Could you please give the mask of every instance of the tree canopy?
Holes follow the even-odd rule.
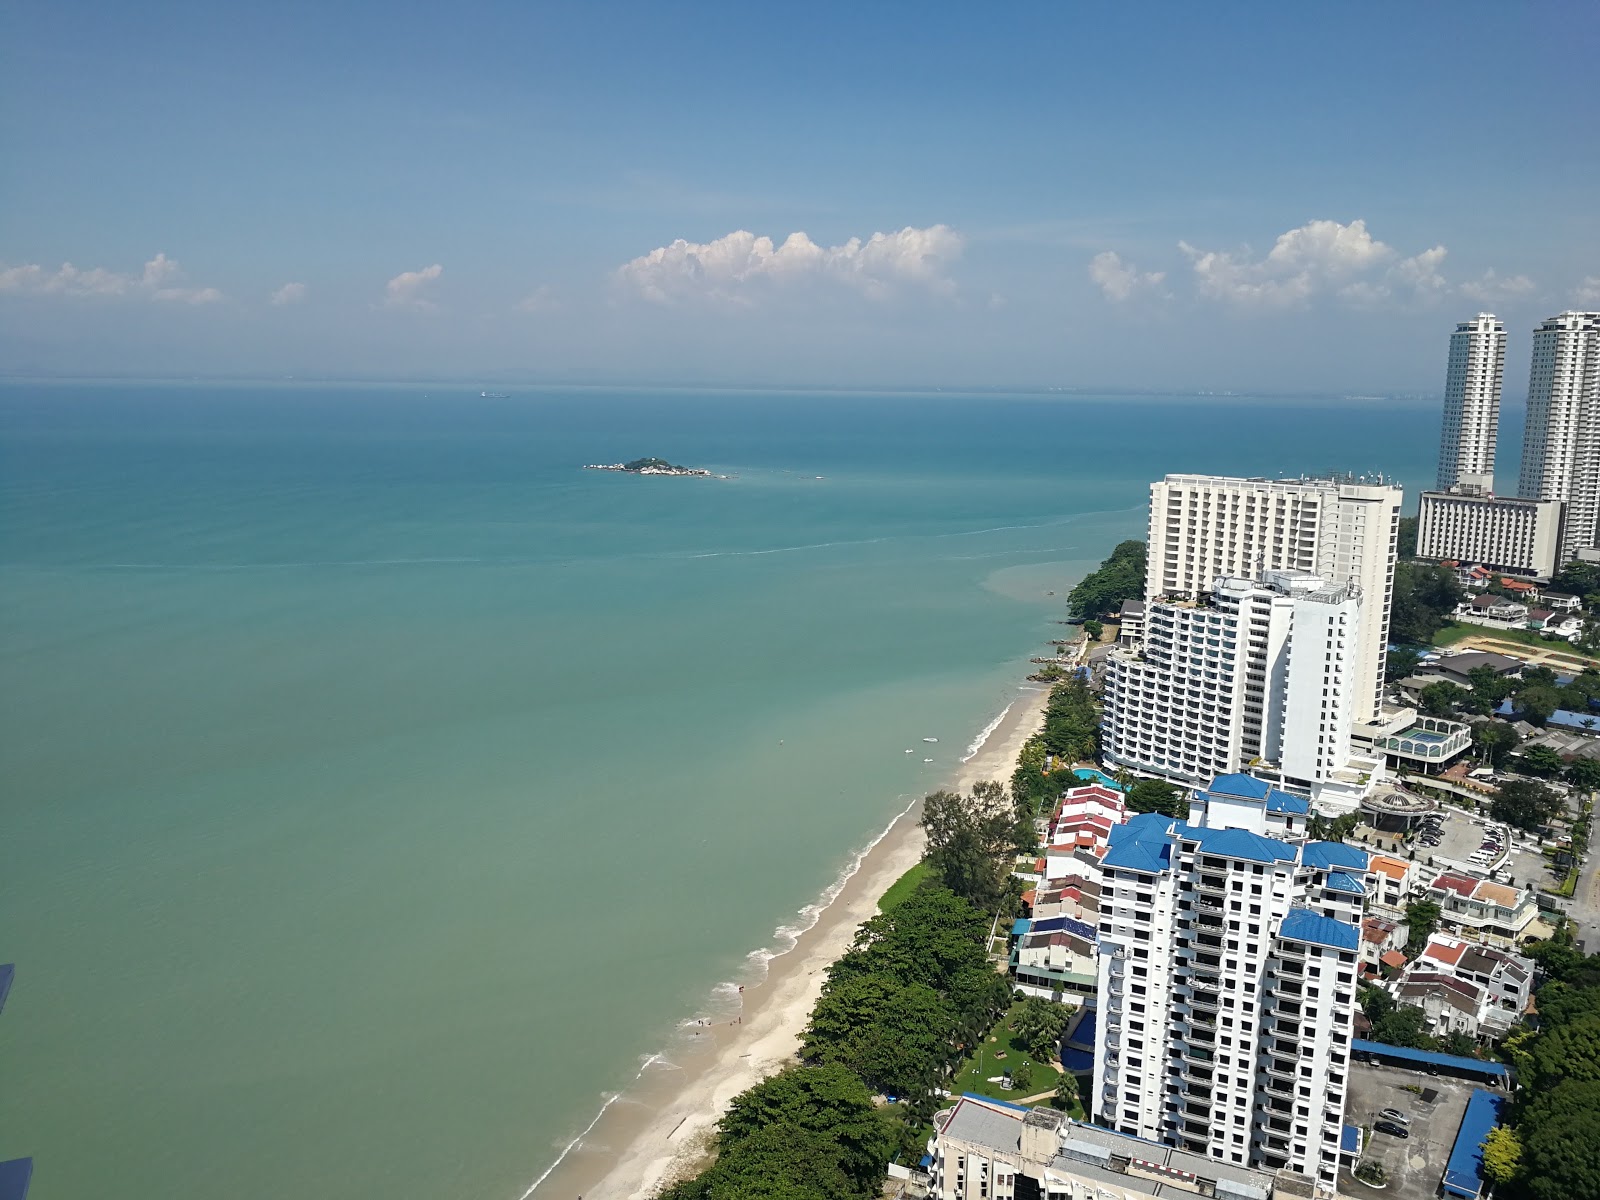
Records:
[[[1400,561],[1396,564],[1391,613],[1391,640],[1404,644],[1428,645],[1465,594],[1450,569],[1420,563]]]
[[[1008,893],[1013,860],[1031,841],[1031,828],[1020,819],[1015,805],[998,782],[986,781],[975,783],[967,797],[951,791],[938,791],[925,797],[921,825],[928,837],[924,858],[946,888],[987,912],[997,912]]]
[[[1128,809],[1134,812],[1156,812],[1180,819],[1188,816],[1189,806],[1180,789],[1175,785],[1164,780],[1140,779],[1131,786],[1126,795]]]
[[[1560,796],[1549,787],[1541,783],[1527,780],[1510,780],[1501,784],[1491,806],[1491,815],[1498,821],[1502,821],[1528,831],[1534,831],[1544,827],[1562,807]]]
[[[1127,540],[1117,545],[1097,570],[1084,577],[1072,590],[1068,598],[1069,610],[1074,617],[1085,618],[1116,614],[1124,600],[1140,598],[1144,593],[1146,566],[1146,543],[1138,540]]]

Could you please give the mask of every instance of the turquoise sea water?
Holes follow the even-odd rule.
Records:
[[[1437,413],[1358,402],[531,390],[500,401],[452,388],[60,384],[0,386],[0,957],[19,968],[0,1026],[0,1157],[35,1156],[35,1200],[90,1196],[514,1200],[653,1050],[825,886],[908,798],[938,784],[976,731],[1011,701],[1073,578],[1122,538],[1142,535],[1147,482],[1164,471],[1392,470],[1411,485],[1431,479]],[[626,477],[576,469],[650,453],[732,474],[728,481]]]

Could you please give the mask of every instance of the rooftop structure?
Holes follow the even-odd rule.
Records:
[[[1484,1191],[1483,1145],[1489,1134],[1499,1123],[1508,1101],[1505,1097],[1480,1089],[1475,1089],[1470,1097],[1454,1142],[1441,1183],[1442,1193],[1463,1200],[1478,1200]]]

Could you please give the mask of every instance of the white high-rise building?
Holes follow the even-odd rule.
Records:
[[[1363,613],[1348,683],[1355,720],[1372,720],[1381,708],[1402,490],[1395,484],[1344,479],[1270,480],[1175,474],[1151,485],[1146,601],[1199,597],[1209,592],[1218,578],[1260,579],[1269,571],[1297,570],[1321,576],[1330,586],[1352,585],[1363,599]]]
[[[1351,684],[1360,639],[1362,596],[1352,584],[1330,586],[1319,576],[1293,570],[1266,572],[1260,581],[1220,578],[1205,601],[1152,601],[1147,604],[1142,642],[1114,649],[1108,660],[1102,720],[1102,755],[1108,763],[1193,784],[1256,764],[1274,767],[1292,784],[1316,792],[1349,764],[1354,695]]]
[[[1188,822],[1145,813],[1114,829],[1102,866],[1098,1008],[1091,1117],[1107,1127],[1233,1165],[1295,1172],[1312,1180],[1317,1196],[1335,1195],[1351,1058],[1362,906],[1366,891],[1367,853],[1339,843],[1302,843],[1305,803],[1246,775],[1218,778],[1194,797]]]
[[[1548,579],[1557,571],[1563,508],[1561,501],[1450,492],[1423,492],[1420,502],[1417,551],[1419,557],[1482,565],[1494,572]]]
[[[1523,498],[1562,501],[1565,505],[1559,564],[1578,556],[1579,550],[1600,546],[1600,312],[1568,311],[1546,321],[1534,332],[1519,492]]]
[[[1505,325],[1492,314],[1480,313],[1476,319],[1459,323],[1450,340],[1436,491],[1446,491],[1459,485],[1466,491],[1491,492],[1506,346]]]

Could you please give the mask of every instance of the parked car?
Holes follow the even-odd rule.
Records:
[[[1409,1132],[1405,1127],[1390,1121],[1378,1121],[1374,1127],[1376,1132],[1383,1133],[1396,1138],[1405,1139],[1409,1138]]]
[[[1391,1121],[1402,1125],[1409,1126],[1411,1117],[1402,1111],[1394,1108],[1387,1108],[1380,1111],[1377,1115],[1380,1120]]]

